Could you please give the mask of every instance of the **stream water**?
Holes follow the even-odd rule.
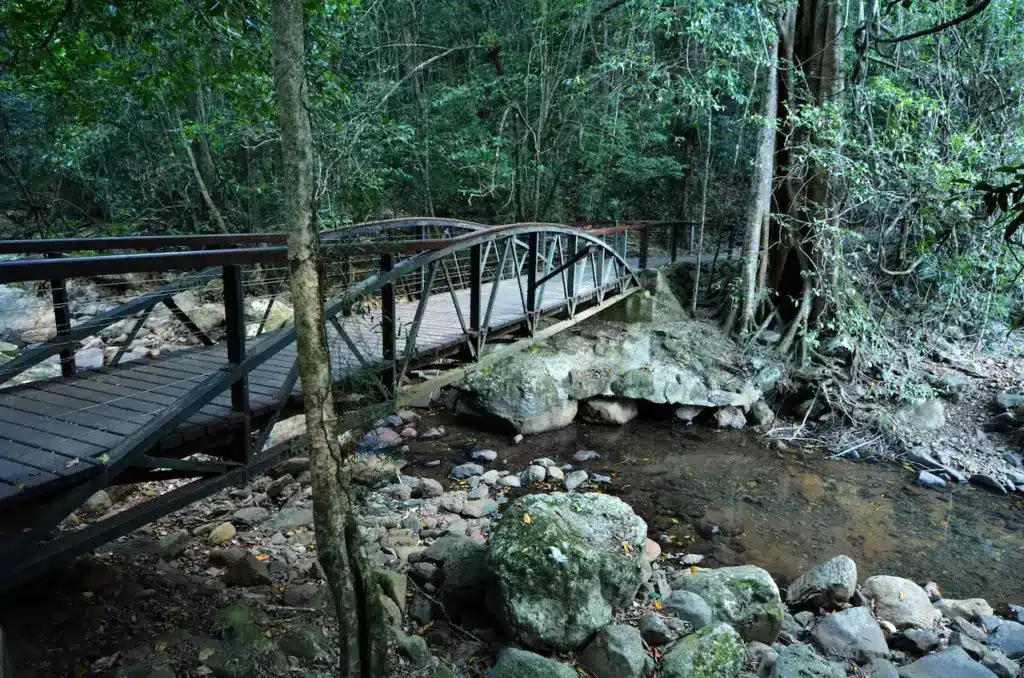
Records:
[[[779,448],[751,431],[721,431],[644,418],[619,428],[576,423],[566,429],[529,437],[516,447],[506,436],[477,431],[465,422],[431,416],[430,425],[444,424],[448,433],[437,441],[413,443],[408,459],[412,464],[407,473],[443,479],[452,462],[462,463],[474,449],[495,449],[499,454],[496,468],[519,472],[534,459],[545,456],[593,472],[610,475],[613,481],[604,490],[627,501],[648,523],[649,535],[667,551],[704,554],[704,567],[750,563],[766,568],[782,585],[829,557],[845,553],[857,562],[861,581],[872,574],[899,575],[922,583],[934,579],[947,597],[984,597],[992,604],[1024,601],[1024,497],[996,495],[968,485],[941,492],[915,485],[913,474],[897,465],[825,460],[821,453]],[[571,461],[577,450],[596,450],[601,459],[582,463]],[[445,459],[439,468],[424,467],[425,461]]]

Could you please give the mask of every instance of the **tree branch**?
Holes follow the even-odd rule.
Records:
[[[968,20],[986,9],[991,4],[991,0],[982,0],[980,2],[969,9],[963,14],[953,19],[923,30],[917,32],[888,39],[876,38],[874,42],[892,44],[906,41],[933,34],[954,26]]]

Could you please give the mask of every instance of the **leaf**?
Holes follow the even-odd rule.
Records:
[[[526,525],[532,524],[533,520],[531,516],[527,513],[528,514],[524,514],[523,521]]]
[[[154,652],[165,652],[168,646],[167,641],[160,640],[155,643],[154,648]]]
[[[655,610],[661,611],[665,606],[661,600],[655,600],[653,605]]]
[[[270,559],[270,556],[266,554],[258,554],[255,558],[259,561],[266,561]]]
[[[700,569],[696,566],[691,566],[690,569],[690,574],[693,575],[699,574],[698,573]]]
[[[206,661],[215,654],[216,650],[210,647],[201,649],[198,656],[200,662],[204,662]]]
[[[904,600],[906,599],[906,593],[901,591],[899,594],[899,600],[903,601]]]

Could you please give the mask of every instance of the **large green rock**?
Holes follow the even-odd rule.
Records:
[[[712,609],[714,620],[727,623],[734,627],[747,642],[758,641],[767,644],[774,642],[782,628],[784,610],[777,585],[765,570],[751,565],[735,567],[711,569],[684,570],[675,576],[671,583],[673,589],[680,589],[696,593],[704,599]]]
[[[540,649],[574,650],[588,641],[596,631],[610,622],[614,611],[629,604],[650,571],[643,555],[647,526],[622,500],[602,494],[557,494],[524,496],[510,505],[493,531],[488,558],[496,580],[489,597],[492,609],[511,634],[523,644]]]
[[[572,668],[561,663],[530,652],[514,648],[504,648],[500,654],[498,661],[488,674],[489,678],[578,678],[578,674]]]
[[[462,411],[500,418],[524,433],[534,433],[568,424],[576,414],[578,401],[600,396],[637,399],[662,404],[718,407],[729,405],[740,407],[752,404],[762,397],[753,372],[747,376],[727,367],[747,364],[732,341],[703,323],[684,321],[650,325],[604,324],[576,329],[573,333],[563,333],[525,351],[472,372],[460,384],[459,407]]]
[[[745,647],[739,634],[727,624],[718,623],[701,629],[695,633],[682,639],[663,657],[660,674],[663,678],[733,678],[739,675],[743,668],[745,657]]]
[[[581,662],[598,678],[640,678],[653,670],[653,662],[644,649],[642,638],[639,629],[626,625],[610,625],[601,629],[580,656]]]

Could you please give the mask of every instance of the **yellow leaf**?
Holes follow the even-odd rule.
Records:
[[[654,601],[654,608],[659,611],[663,609],[664,607],[663,603],[661,600],[658,600]]]
[[[286,589],[286,587],[284,586],[279,586],[279,592],[283,593]]]
[[[628,553],[632,552],[633,548],[628,542],[623,542],[622,545],[624,552]]]
[[[699,569],[697,566],[692,566],[691,565],[690,570],[691,575],[696,575],[699,571],[700,567]]]
[[[269,555],[265,554],[258,554],[255,558],[259,561],[266,561],[270,559]]]
[[[272,634],[270,629],[267,629],[264,634],[266,638],[271,638]]]
[[[526,524],[532,524],[532,517],[527,513],[528,514],[524,514],[523,521]]]
[[[906,599],[906,593],[901,591],[899,594],[899,600],[901,600],[901,601]]]
[[[168,646],[166,641],[160,640],[155,643],[154,647],[154,651],[158,652],[162,652],[166,651]]]

